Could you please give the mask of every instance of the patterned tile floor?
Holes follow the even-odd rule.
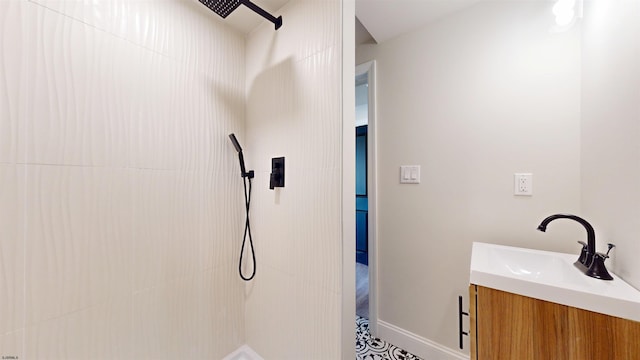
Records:
[[[421,360],[420,358],[404,350],[372,336],[369,331],[369,324],[367,319],[357,316],[356,319],[356,360]]]

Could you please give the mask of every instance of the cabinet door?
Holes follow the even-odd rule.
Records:
[[[636,322],[579,309],[479,286],[470,286],[471,353],[474,360],[529,359],[577,360],[640,360],[640,322]]]
[[[477,310],[476,303],[476,285],[471,284],[469,287],[469,312],[470,326],[469,330],[470,344],[470,360],[477,360],[477,329],[476,314]]]
[[[568,307],[514,294],[488,288],[477,286],[477,294],[476,305],[477,359],[487,360],[502,359],[570,359],[570,349],[568,341],[570,331],[568,313]]]
[[[513,359],[526,360],[535,360],[533,341],[534,332],[533,325],[535,305],[532,299],[479,286],[477,287],[476,310],[477,352],[477,360],[509,360]]]
[[[640,323],[575,308],[568,308],[568,321],[569,325],[568,336],[572,341],[569,347],[570,354],[568,359],[586,359],[590,360],[609,359],[640,360]]]

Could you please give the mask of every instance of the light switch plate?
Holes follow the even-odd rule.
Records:
[[[406,165],[404,166],[400,166],[400,183],[405,184],[416,184],[420,183],[420,165]]]

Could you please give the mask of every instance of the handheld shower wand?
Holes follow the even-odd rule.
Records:
[[[254,171],[252,170],[248,172],[246,172],[246,171],[242,149],[237,139],[233,133],[229,135],[229,137],[235,148],[238,153],[241,171],[241,175],[243,178],[247,177],[251,178],[250,179],[254,177]]]
[[[238,268],[240,277],[246,281],[252,280],[256,273],[256,263],[255,252],[252,240],[249,217],[250,204],[251,200],[251,190],[252,182],[251,180],[254,176],[254,170],[246,171],[242,149],[233,132],[229,137],[236,150],[238,153],[241,171],[241,176],[243,180],[245,201],[245,211],[246,213],[244,234],[241,249]],[[248,235],[253,263],[253,268],[252,273],[249,277],[245,277],[242,271],[242,262],[247,235]],[[247,189],[247,180],[248,178],[249,186],[247,191]]]

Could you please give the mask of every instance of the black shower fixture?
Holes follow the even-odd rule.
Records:
[[[246,171],[242,149],[235,135],[232,132],[229,137],[238,154],[244,187],[245,209],[245,221],[244,234],[240,253],[238,269],[241,278],[246,281],[253,279],[256,273],[256,263],[255,252],[253,244],[249,216],[251,199],[252,181],[254,177],[254,170]],[[253,269],[251,275],[247,277],[243,274],[242,268],[243,258],[247,237],[249,238],[249,244],[253,265]],[[247,186],[247,179],[248,181],[248,189]]]
[[[237,139],[233,133],[228,136],[229,137],[238,153],[239,160],[241,171],[241,175],[243,178],[248,177],[250,179],[254,177],[254,172],[255,171],[251,170],[247,173],[246,171],[242,149]]]
[[[266,19],[275,24],[275,30],[278,30],[282,25],[282,15],[277,18],[267,12],[249,0],[198,0],[203,4],[223,18],[225,18],[231,13],[237,9],[241,4],[246,6]]]
[[[272,168],[270,176],[270,189],[272,190],[276,187],[284,187],[285,183],[285,157],[279,157],[277,158],[272,158]]]

